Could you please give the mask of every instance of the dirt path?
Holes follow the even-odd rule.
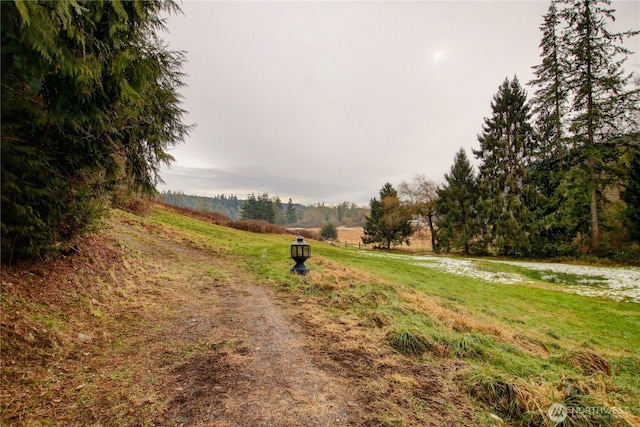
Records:
[[[1,280],[3,297],[0,414],[1,425],[218,427],[307,426],[478,426],[474,406],[456,384],[463,362],[428,354],[418,359],[402,356],[388,345],[387,331],[376,319],[354,315],[353,306],[361,301],[329,291],[275,290],[250,274],[240,257],[215,248],[200,250],[187,234],[139,217],[119,215],[110,223],[110,230],[82,241],[73,254],[5,270]]]
[[[176,394],[159,423],[169,426],[306,426],[355,425],[352,412],[356,404],[346,399],[350,385],[344,380],[318,367],[305,350],[304,332],[293,320],[295,313],[280,302],[274,291],[257,286],[240,277],[235,277],[224,257],[216,259],[200,251],[180,246],[149,234],[144,235],[122,228],[116,231],[120,237],[131,249],[147,256],[162,254],[162,259],[173,259],[172,263],[161,266],[174,295],[174,302],[179,309],[158,335],[164,337],[169,348],[186,348],[191,346],[200,349],[189,361],[174,368],[175,382],[173,389]],[[202,275],[203,267],[209,265],[212,269],[208,277]]]

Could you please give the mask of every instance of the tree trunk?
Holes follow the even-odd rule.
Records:
[[[587,98],[587,116],[588,148],[594,151],[595,145],[595,117],[594,90],[593,81],[594,77],[592,68],[593,62],[593,53],[594,47],[591,41],[591,33],[592,29],[591,20],[591,13],[589,0],[585,0],[584,5],[585,5],[586,37],[586,58],[587,72],[586,76]],[[599,253],[600,238],[598,204],[596,188],[597,188],[594,153],[591,153],[588,160],[589,176],[591,189],[590,199],[591,227],[592,237],[591,248],[593,252]]]
[[[591,191],[591,200],[590,204],[591,218],[591,222],[592,240],[591,244],[593,252],[598,253],[600,244],[600,232],[599,227],[598,208],[597,193],[595,187]]]
[[[427,216],[428,220],[428,224],[431,236],[431,238],[432,250],[436,253],[440,252],[439,251],[437,247],[437,243],[436,238],[432,215],[433,214],[428,214]]]

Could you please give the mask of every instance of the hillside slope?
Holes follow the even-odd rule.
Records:
[[[72,254],[2,269],[2,392],[0,396],[3,422],[10,425],[49,425],[282,426],[479,425],[477,411],[453,380],[463,362],[435,356],[421,359],[419,363],[390,349],[382,331],[313,297],[313,292],[298,292],[290,288],[275,289],[247,265],[247,259],[222,248],[203,247],[194,236],[146,218],[116,211],[101,234],[84,239]],[[339,286],[348,286],[356,272],[324,260],[323,273],[343,279]],[[302,287],[309,284],[299,278]]]

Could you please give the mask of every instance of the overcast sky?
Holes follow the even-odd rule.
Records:
[[[549,1],[289,2],[238,2],[186,1],[182,3],[183,15],[171,16],[166,37],[171,49],[186,51],[186,87],[182,91],[187,123],[198,124],[184,143],[170,151],[177,161],[160,175],[167,182],[158,189],[208,196],[225,193],[244,199],[250,193],[263,193],[300,203],[338,203],[345,201],[366,205],[387,181],[395,185],[420,173],[440,185],[460,147],[464,147],[471,159],[484,118],[491,115],[490,102],[505,77],[517,76],[523,85],[533,77],[531,67],[540,62],[540,26]],[[617,19],[611,30],[640,29],[640,1],[614,1]],[[627,68],[639,70],[640,54],[636,53],[627,62]],[[640,51],[639,36],[627,44],[635,52]]]

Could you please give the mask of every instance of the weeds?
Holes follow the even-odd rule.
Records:
[[[558,425],[569,427],[626,427],[630,425],[626,420],[620,416],[621,412],[617,409],[610,408],[603,405],[590,395],[580,394],[575,393],[570,395],[560,403],[563,403],[567,409],[567,417]]]

